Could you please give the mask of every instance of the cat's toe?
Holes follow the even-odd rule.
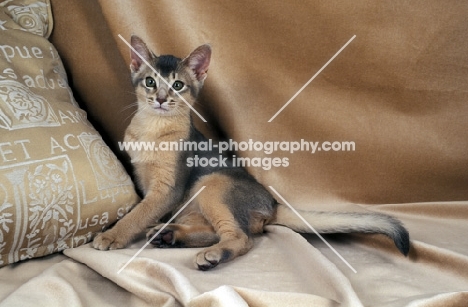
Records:
[[[204,250],[197,254],[195,262],[196,265],[199,270],[206,271],[215,267],[219,264],[222,258],[222,252],[218,250]]]
[[[125,247],[126,246],[127,242],[110,231],[108,231],[100,234],[93,240],[92,245],[95,249],[102,250],[110,250],[121,249]]]
[[[147,238],[153,246],[160,248],[169,247],[173,246],[175,242],[175,238],[173,230],[169,229],[165,229],[161,231],[154,237],[154,235],[160,230],[154,230],[154,229],[147,233]]]

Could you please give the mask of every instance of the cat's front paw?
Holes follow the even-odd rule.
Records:
[[[99,234],[93,241],[92,245],[95,249],[102,250],[111,250],[120,249],[124,248],[127,244],[127,241],[123,239],[116,234],[111,231],[113,230],[109,230],[109,231]]]

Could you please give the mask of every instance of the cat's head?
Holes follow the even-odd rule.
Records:
[[[185,115],[190,113],[190,108],[187,104],[193,105],[196,100],[200,90],[207,75],[211,54],[211,49],[209,45],[203,45],[197,48],[184,59],[177,58],[171,55],[165,55],[157,56],[152,52],[148,48],[142,39],[134,35],[131,38],[131,46],[135,49],[131,51],[131,62],[130,66],[132,82],[134,86],[138,101],[139,111],[162,116],[168,116]]]

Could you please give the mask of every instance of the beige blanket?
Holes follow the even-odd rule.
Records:
[[[69,259],[59,255],[58,263],[46,264],[52,259],[39,259],[0,270],[0,280],[13,276],[25,284],[11,284],[0,292],[4,299],[0,305],[5,306],[224,306],[415,306],[465,306],[468,299],[468,248],[464,237],[468,231],[468,202],[454,203],[427,203],[378,206],[380,212],[392,212],[403,220],[412,234],[412,248],[408,258],[399,255],[390,241],[384,237],[375,235],[330,235],[324,237],[357,272],[355,273],[315,235],[305,235],[308,242],[301,236],[281,226],[269,226],[266,234],[256,239],[254,248],[248,254],[208,272],[202,272],[195,269],[193,262],[197,249],[161,249],[145,248],[119,275],[118,271],[143,247],[144,241],[137,242],[128,249],[103,252],[92,249],[89,245],[65,251]],[[442,205],[447,209],[447,216],[434,218],[428,214],[422,218],[420,212],[428,212]],[[42,260],[48,268],[39,274],[37,267]],[[422,223],[432,224],[422,231]],[[449,212],[461,212],[456,218]],[[38,275],[27,282],[30,275]],[[35,268],[29,273],[28,268]]]

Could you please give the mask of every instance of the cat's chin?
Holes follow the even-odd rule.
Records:
[[[151,109],[151,113],[160,116],[172,116],[176,114],[173,110],[167,109],[160,107],[154,107],[152,108]]]
[[[160,107],[152,106],[151,108],[151,112],[153,112],[160,115],[165,115],[171,113],[172,113],[171,110],[164,107]]]

